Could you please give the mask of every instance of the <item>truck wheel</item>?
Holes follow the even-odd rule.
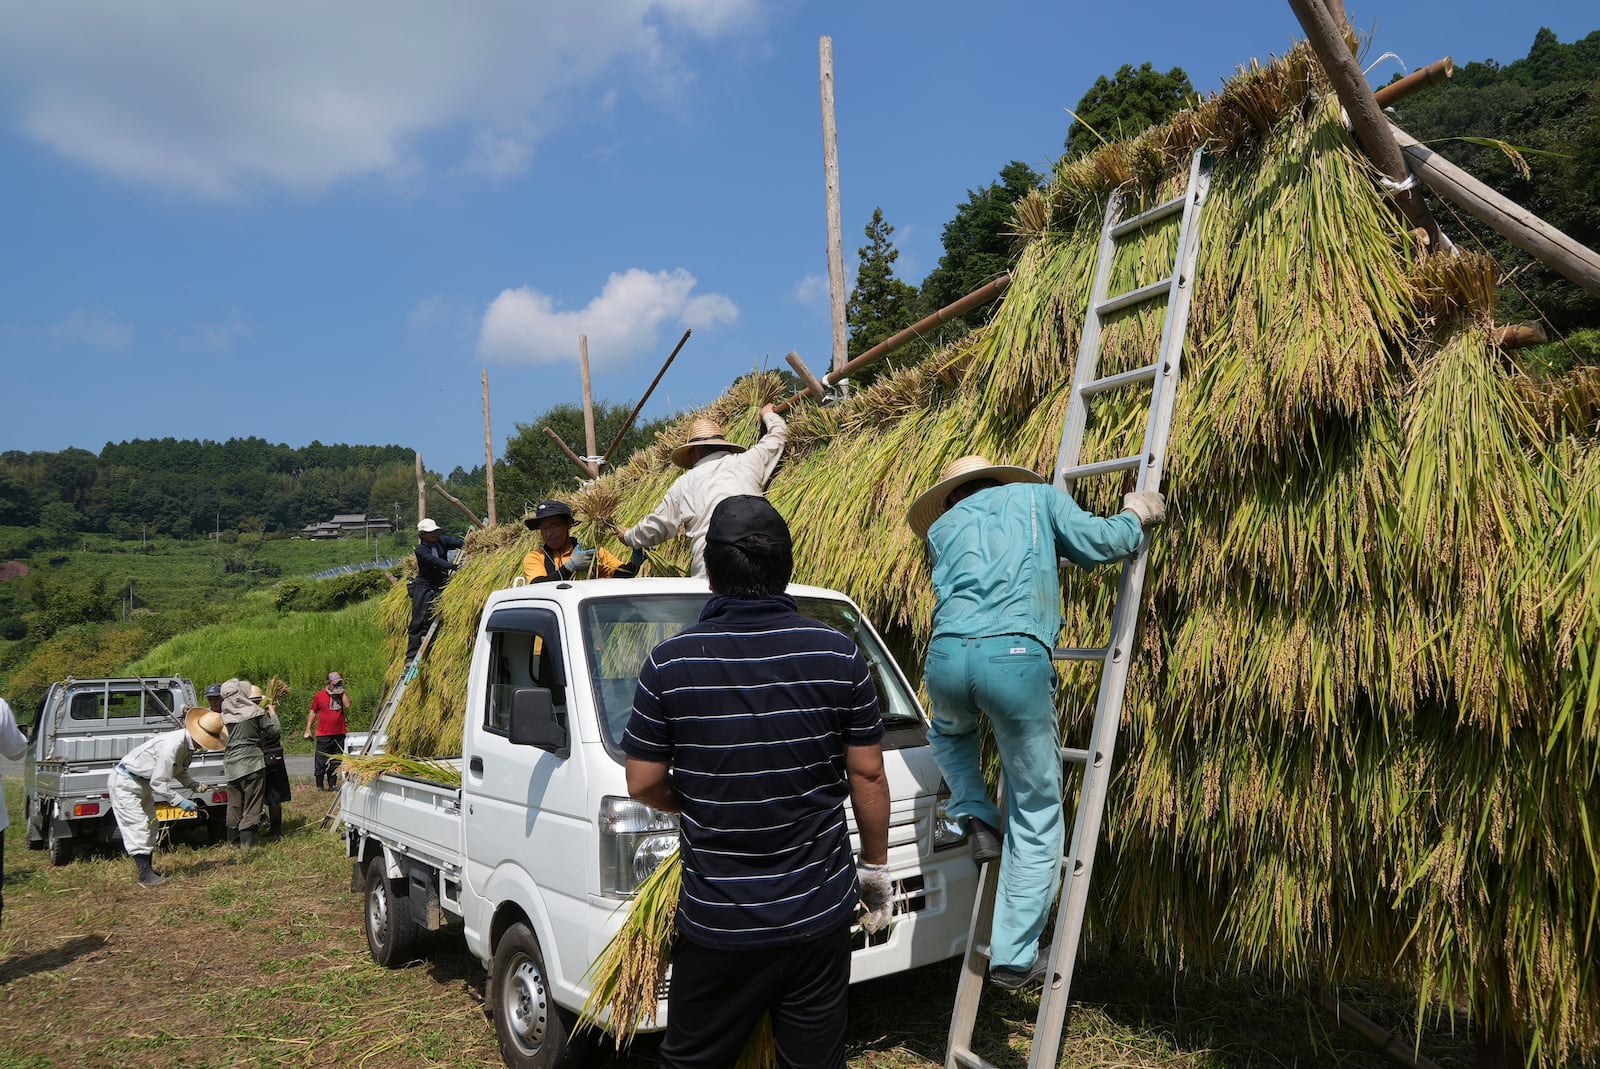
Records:
[[[572,1040],[573,1015],[557,1006],[553,999],[538,940],[527,925],[519,923],[508,928],[493,953],[491,984],[494,995],[491,1009],[503,1062],[511,1069],[572,1069],[582,1063],[585,1046]]]
[[[47,834],[47,842],[50,862],[55,866],[65,866],[72,861],[74,854],[74,843],[71,835],[63,835],[56,830],[53,820]]]
[[[368,861],[365,885],[364,927],[371,957],[381,966],[394,968],[410,960],[417,941],[418,931],[407,896],[395,894],[394,884],[402,881],[391,881],[386,874],[383,854],[379,853]]]

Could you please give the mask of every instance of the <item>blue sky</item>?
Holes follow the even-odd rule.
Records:
[[[900,276],[916,284],[939,260],[941,229],[970,189],[989,184],[1012,158],[1044,171],[1060,151],[1072,108],[1095,78],[1127,63],[1185,67],[1198,91],[1216,90],[1237,65],[1286,50],[1299,31],[1287,2],[1093,4],[709,0],[485,0],[459,6],[409,0],[255,3],[57,1],[5,4],[0,19],[0,366],[5,371],[0,450],[100,449],[107,441],[159,437],[408,444],[440,472],[484,461],[480,371],[489,370],[495,445],[556,402],[580,400],[577,335],[587,333],[597,398],[636,400],[686,325],[696,332],[645,410],[652,417],[707,403],[735,376],[795,351],[826,368],[830,341],[817,38],[833,37],[846,265],[851,266],[875,205],[896,228]],[[1346,1],[1352,21],[1373,33],[1368,59],[1394,50],[1409,70],[1448,54],[1458,61],[1521,58],[1541,25],[1569,42],[1600,26],[1592,2]],[[1389,59],[1372,72],[1376,83],[1402,68]]]

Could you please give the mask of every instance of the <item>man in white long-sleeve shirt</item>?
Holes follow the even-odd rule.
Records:
[[[139,885],[155,888],[169,879],[153,869],[151,860],[159,827],[154,808],[157,796],[191,812],[202,803],[180,792],[184,789],[197,793],[203,788],[188,772],[195,745],[216,753],[226,747],[227,731],[221,714],[201,707],[187,710],[184,727],[155,736],[128,753],[116,766],[111,779],[111,804],[125,848],[137,866]]]
[[[685,443],[673,451],[672,460],[679,467],[688,469],[672,486],[654,511],[620,535],[621,542],[640,550],[662,544],[686,529],[691,545],[691,576],[705,578],[704,547],[711,514],[717,504],[728,497],[748,495],[761,496],[783,453],[787,438],[787,425],[770,403],[759,410],[763,433],[756,445],[748,450],[724,438],[722,429],[715,421],[705,418],[694,420]]]
[[[0,697],[0,754],[10,760],[20,760],[26,753],[27,741],[17,725],[12,709],[4,699]],[[3,884],[4,854],[4,833],[9,824],[9,817],[3,795],[0,792],[0,884]],[[3,916],[3,895],[0,895],[0,916]]]

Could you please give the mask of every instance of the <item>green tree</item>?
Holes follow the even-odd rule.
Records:
[[[895,228],[885,220],[881,207],[875,207],[871,220],[864,229],[868,244],[858,249],[859,262],[856,284],[847,304],[847,322],[849,330],[848,356],[854,358],[916,321],[917,288],[894,276],[894,265],[900,254],[891,241]]]
[[[1016,201],[1041,184],[1041,177],[1021,161],[1013,161],[1000,171],[1000,180],[980,190],[968,190],[968,198],[943,230],[944,253],[937,267],[923,280],[917,311],[919,316],[931,314],[1009,270],[1014,258],[1012,208]],[[971,326],[981,324],[994,309],[992,304],[969,312],[964,320]]]
[[[1101,74],[1079,102],[1065,142],[1066,155],[1070,158],[1086,154],[1102,143],[1129,138],[1163,122],[1188,104],[1195,94],[1189,77],[1181,67],[1175,67],[1163,74],[1146,61],[1137,68],[1125,63],[1110,79]]]

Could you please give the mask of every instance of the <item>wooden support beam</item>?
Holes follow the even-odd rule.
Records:
[[[559,446],[562,451],[587,477],[592,479],[598,477],[598,469],[594,466],[576,454],[554,430],[547,426],[542,431],[547,435]]]
[[[482,373],[484,432],[484,440],[486,459],[486,488],[488,519],[488,527],[497,526],[494,478],[494,459],[490,419],[490,396],[486,367]]]
[[[929,329],[997,298],[1007,289],[1012,279],[1011,273],[1006,273],[895,334],[857,356],[835,371],[831,371],[821,379],[823,386],[834,385],[841,379],[895,351],[917,338]],[[809,395],[810,390],[802,390],[774,406],[779,415],[787,411],[802,398]]]
[[[440,484],[435,482],[433,488],[442,496],[468,517],[475,527],[483,528],[487,525],[463,502],[451,494]]]
[[[1421,91],[1453,76],[1453,59],[1447,56],[1375,91],[1374,97],[1380,108],[1386,108]]]
[[[1432,251],[1443,251],[1450,247],[1425,204],[1421,192],[1407,181],[1411,177],[1406,163],[1343,32],[1322,0],[1289,0],[1290,5],[1306,32],[1309,43],[1328,76],[1345,111],[1356,141],[1385,178],[1395,203],[1410,222],[1424,233]]]
[[[427,504],[425,478],[423,461],[420,452],[415,452],[415,477],[418,503],[417,518],[419,522],[427,516]]]
[[[1549,339],[1543,323],[1538,321],[1510,324],[1493,327],[1491,336],[1496,346],[1504,350],[1524,348],[1547,343]]]
[[[1471,176],[1397,127],[1389,124],[1390,136],[1399,146],[1410,167],[1428,188],[1486,224],[1513,244],[1578,285],[1592,296],[1600,297],[1600,254],[1589,248]]]
[[[600,463],[601,469],[608,462],[647,401],[673,361],[692,334],[692,328],[685,330],[680,340],[674,348],[611,442]]]
[[[831,36],[821,36],[819,40],[820,85],[823,129],[827,228],[827,244],[832,324],[832,349],[831,372],[837,377],[842,377],[841,370],[847,361],[845,275],[842,246],[839,170],[834,102],[834,74]]]
[[[580,335],[579,339],[583,410],[585,434],[586,458],[597,457],[592,393],[586,335]],[[591,461],[590,468],[595,467]]]

